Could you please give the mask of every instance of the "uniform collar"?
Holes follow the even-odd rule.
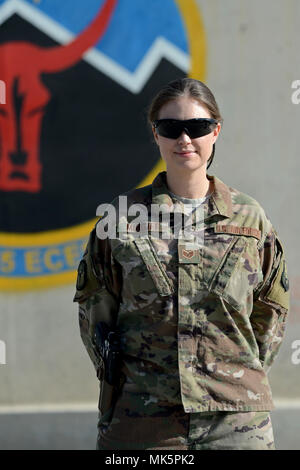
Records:
[[[207,175],[207,178],[213,182],[214,191],[209,199],[207,218],[217,214],[228,218],[233,217],[231,192],[228,186],[215,176]],[[173,205],[173,201],[169,193],[166,177],[166,171],[164,171],[159,173],[153,181],[152,186],[152,204],[166,204],[171,208]]]
[[[228,186],[218,178],[212,175],[207,175],[207,178],[213,182],[214,191],[211,196],[212,205],[214,205],[214,210],[219,214],[223,216],[231,218],[233,216],[232,203],[232,198],[230,190]]]

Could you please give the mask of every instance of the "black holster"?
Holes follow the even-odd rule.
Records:
[[[124,375],[121,371],[121,346],[120,335],[115,331],[111,330],[107,324],[103,322],[99,322],[96,326],[95,331],[94,342],[100,357],[100,364],[97,372],[97,376],[100,381],[100,385],[99,410],[102,416],[108,413],[108,419],[111,419],[114,407],[125,379]]]

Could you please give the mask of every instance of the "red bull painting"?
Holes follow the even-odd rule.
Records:
[[[110,201],[121,192],[150,182],[163,165],[147,126],[146,118],[147,104],[162,85],[175,78],[188,75],[203,80],[205,71],[205,37],[199,11],[194,0],[154,0],[88,0],[84,2],[73,0],[0,0],[0,79],[1,89],[0,114],[0,290],[36,289],[75,281],[76,269],[89,232],[95,220],[96,210],[99,204]]]

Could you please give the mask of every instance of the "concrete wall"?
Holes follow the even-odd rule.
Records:
[[[298,42],[300,22],[300,4],[298,0],[254,0],[250,2],[246,0],[197,0],[205,27],[207,42],[207,70],[206,83],[213,90],[224,118],[224,125],[216,147],[215,162],[208,173],[216,175],[228,184],[254,197],[263,206],[285,245],[292,296],[292,304],[287,332],[280,354],[270,373],[271,386],[278,409],[272,414],[277,448],[300,449],[300,366],[291,362],[293,340],[300,340],[300,287],[300,251],[297,246],[300,223],[298,208],[300,192],[298,181],[300,166],[298,155],[298,127],[300,123],[300,106],[292,103],[292,82],[300,77],[298,53]],[[98,386],[93,367],[79,337],[77,305],[71,303],[75,287],[71,286],[21,293],[0,293],[0,339],[6,343],[6,365],[0,365],[0,448],[95,448]]]
[[[214,92],[224,118],[223,130],[217,143],[214,167],[210,171],[216,174],[230,185],[252,196],[260,202],[277,231],[285,246],[292,296],[292,304],[286,337],[278,358],[270,372],[270,377],[275,397],[286,397],[300,400],[300,365],[291,364],[292,342],[300,338],[299,292],[299,278],[300,252],[298,248],[298,238],[300,221],[297,216],[300,191],[298,183],[299,168],[297,128],[300,122],[300,106],[292,103],[291,96],[294,91],[291,87],[293,81],[299,79],[298,45],[297,41],[300,17],[300,4],[295,0],[289,0],[283,3],[279,0],[253,1],[249,2],[236,0],[207,2],[197,0],[202,13],[208,39],[208,56],[207,83]]]

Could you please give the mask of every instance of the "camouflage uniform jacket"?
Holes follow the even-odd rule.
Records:
[[[194,220],[190,230],[204,234],[203,245],[173,237],[162,239],[163,221],[156,226],[157,232],[146,237],[125,239],[120,235],[125,225],[117,224],[117,236],[101,240],[96,236],[96,227],[92,232],[78,272],[77,289],[74,301],[78,301],[81,336],[98,373],[101,368],[101,360],[97,355],[92,341],[95,325],[100,320],[112,325],[116,323],[122,336],[123,370],[129,382],[134,382],[139,391],[150,394],[154,401],[171,405],[182,405],[187,413],[218,410],[233,411],[249,411],[270,410],[274,408],[267,373],[277,354],[283,338],[289,305],[289,287],[283,246],[263,209],[255,199],[226,185],[216,177],[207,175],[213,180],[214,190],[202,207],[204,224]],[[172,213],[174,205],[166,184],[166,172],[161,172],[152,184],[126,193],[128,207],[134,203],[142,203],[149,208],[151,204],[165,204],[166,211]],[[112,202],[117,207],[117,198]]]

